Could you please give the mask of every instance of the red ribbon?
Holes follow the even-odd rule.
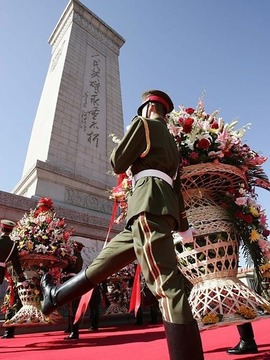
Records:
[[[73,324],[76,324],[79,320],[80,318],[84,316],[88,307],[88,305],[90,301],[93,291],[93,289],[90,290],[90,291],[86,293],[81,297],[80,302],[77,309],[75,316],[75,318]]]
[[[136,317],[137,313],[137,312],[141,304],[141,289],[140,282],[141,284],[140,277],[141,269],[139,264],[138,263],[135,274],[134,279],[131,296],[129,310],[130,313],[133,309]]]

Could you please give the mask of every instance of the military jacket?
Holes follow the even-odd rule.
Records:
[[[188,223],[184,213],[184,204],[181,191],[179,171],[179,151],[173,137],[169,132],[165,120],[161,118],[155,119],[146,119],[149,129],[151,146],[148,154],[144,157],[139,157],[145,150],[147,145],[145,129],[142,119],[139,117],[135,117],[132,122],[130,127],[126,134],[111,154],[111,164],[116,174],[120,174],[125,172],[130,167],[133,176],[143,170],[151,169],[155,169],[163,172],[173,178],[177,175],[173,183],[173,187],[163,180],[157,177],[147,176],[142,178],[137,181],[133,193],[128,199],[128,205],[127,224],[131,221],[133,217],[142,212],[148,212],[157,215],[172,215],[176,220],[179,226],[174,230],[183,231],[188,230]]]
[[[0,238],[0,262],[6,262],[8,256],[12,248],[14,243],[10,238],[8,235],[6,235],[2,234]],[[8,257],[8,261],[12,261],[11,262],[17,275],[19,275],[23,273],[20,262],[17,246],[15,245],[11,254],[9,258]],[[4,279],[5,271],[5,267],[0,266],[0,284],[2,284]]]

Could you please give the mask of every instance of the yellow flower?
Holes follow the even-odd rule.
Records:
[[[270,278],[270,263],[266,263],[268,264],[264,264],[259,267],[259,268],[261,272],[263,277],[266,278]]]
[[[252,206],[251,206],[249,210],[251,214],[255,217],[259,217],[260,215],[260,213],[256,207]]]
[[[34,246],[33,242],[31,241],[27,241],[26,245],[27,245],[28,250],[32,250]]]
[[[243,305],[241,305],[238,310],[237,312],[246,319],[252,319],[256,317],[256,314],[254,310]]]
[[[253,242],[258,241],[260,238],[260,234],[254,229],[252,229],[250,235],[250,241]]]
[[[208,314],[204,316],[203,316],[202,320],[201,320],[204,325],[213,324],[220,322],[220,318],[218,314],[210,313]]]
[[[128,179],[124,178],[126,179],[123,179],[122,186],[124,190],[125,188],[125,190],[129,188],[129,184]]]

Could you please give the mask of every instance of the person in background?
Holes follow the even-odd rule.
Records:
[[[21,265],[17,246],[15,241],[11,240],[10,235],[13,229],[16,225],[16,223],[10,220],[2,219],[0,223],[0,280],[0,284],[2,284],[6,275],[8,275],[6,267],[8,262],[11,262],[13,269],[17,276],[19,282],[25,281],[25,277]],[[4,339],[9,338],[13,338],[14,336],[15,327],[10,326],[6,328],[4,333],[2,337]],[[5,316],[5,320],[9,320],[11,318],[16,314],[11,310],[6,312]],[[11,291],[10,286],[15,286],[10,284],[7,291]],[[15,309],[14,304],[13,304],[10,309]],[[17,300],[16,301],[20,302],[17,293]]]
[[[232,355],[253,354],[257,353],[258,352],[258,348],[254,338],[254,334],[252,325],[249,321],[249,323],[245,323],[240,325],[237,325],[237,329],[240,336],[240,340],[238,344],[234,347],[227,350],[227,353]]]
[[[89,304],[90,316],[90,326],[89,330],[94,331],[98,331],[99,327],[99,313],[100,309],[99,309],[101,301],[101,290],[100,285],[98,285],[94,287]]]
[[[75,242],[74,251],[74,255],[75,259],[74,263],[69,265],[63,270],[64,274],[63,281],[67,281],[77,274],[82,270],[83,263],[83,259],[81,253],[82,250],[84,246],[83,244],[79,242]],[[74,299],[68,303],[68,326],[67,330],[64,331],[66,332],[70,332],[69,336],[65,337],[64,340],[75,340],[79,339],[79,323],[78,321],[75,325],[74,322],[75,315],[79,304],[80,299]]]
[[[172,233],[177,230],[181,237],[187,241],[193,241],[193,236],[186,217],[181,189],[179,165],[180,161],[179,150],[174,138],[169,132],[166,122],[166,114],[172,111],[174,107],[172,100],[167,94],[159,90],[148,90],[142,96],[142,102],[126,134],[113,151],[110,158],[114,173],[121,175],[129,169],[133,176],[133,193],[129,196],[126,223],[124,230],[115,236],[101,251],[95,260],[84,270],[62,285],[54,286],[53,276],[48,273],[41,278],[41,286],[44,298],[42,310],[45,315],[67,302],[82,295],[120,269],[131,263],[137,258],[147,285],[159,302],[164,324],[170,360],[204,360],[200,335],[197,323],[192,314],[188,300],[185,293],[183,276],[178,269]]]
[[[156,298],[147,286],[144,278],[141,272],[140,277],[140,292],[141,296],[140,301],[140,305],[138,309],[135,317],[136,319],[135,325],[141,325],[143,324],[143,320],[144,310],[149,307],[150,311],[151,324],[157,324],[158,322],[159,310],[158,302]],[[133,278],[129,286],[133,287],[134,282]],[[135,267],[136,269],[136,264]]]
[[[157,300],[147,286],[145,283],[142,287],[141,294],[141,303],[136,315],[136,320],[135,325],[142,325],[143,323],[143,319],[144,311],[147,307],[148,308],[150,309],[150,319],[151,324],[157,324],[158,322],[159,309]]]

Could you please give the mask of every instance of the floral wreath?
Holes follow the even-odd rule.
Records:
[[[71,260],[74,252],[74,241],[69,237],[73,234],[73,229],[67,229],[67,225],[64,218],[59,218],[55,212],[53,206],[53,201],[49,198],[41,198],[38,203],[35,209],[30,209],[30,212],[25,214],[18,222],[12,233],[12,238],[16,240],[20,256],[25,256],[35,254],[50,255],[60,260],[63,259]]]

